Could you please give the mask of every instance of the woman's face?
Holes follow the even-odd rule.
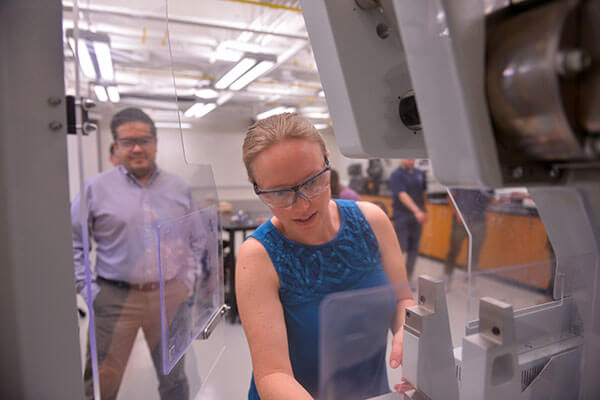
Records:
[[[285,189],[301,184],[321,171],[325,165],[325,158],[318,143],[302,139],[289,139],[272,146],[263,151],[256,157],[251,166],[255,182],[261,190]],[[286,234],[294,239],[314,239],[314,233],[321,231],[329,215],[328,211],[330,196],[330,190],[325,190],[322,194],[310,200],[298,196],[295,202],[290,208],[284,209],[271,208],[272,212],[282,224]],[[326,172],[328,178],[329,172]]]

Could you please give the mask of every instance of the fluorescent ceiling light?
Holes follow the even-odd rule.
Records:
[[[215,98],[219,96],[219,92],[209,88],[205,88],[201,89],[195,90],[195,96],[200,98],[207,99],[211,99]]]
[[[258,120],[264,119],[274,115],[283,114],[281,113],[295,112],[295,108],[291,107],[288,107],[280,106],[264,112],[257,115],[256,118]]]
[[[319,112],[308,112],[310,113],[305,113],[302,115],[308,118],[321,119],[329,119],[330,116],[329,113]]]
[[[95,41],[93,43],[95,54],[97,59],[101,77],[105,81],[114,81],[114,72],[110,49],[108,43],[104,42],[99,42]]]
[[[270,61],[262,61],[241,77],[230,86],[230,90],[239,90],[243,88],[273,67],[274,62]]]
[[[256,60],[252,58],[246,57],[239,62],[230,70],[215,84],[215,88],[220,89],[225,89],[235,81],[247,71],[255,65]]]
[[[216,100],[217,105],[221,105],[225,103],[230,100],[233,96],[233,93],[224,93]]]
[[[114,103],[118,103],[120,100],[120,95],[118,90],[116,86],[108,86],[106,90],[107,90],[110,101]]]
[[[205,104],[203,108],[195,113],[195,117],[198,118],[200,118],[207,114],[216,108],[218,106],[214,103],[207,103],[209,104]]]
[[[100,102],[104,102],[108,101],[108,97],[106,91],[104,87],[99,85],[95,85],[97,86],[94,86],[94,91],[97,98]]]
[[[110,82],[114,81],[115,74],[110,51],[110,38],[108,34],[96,31],[92,32],[87,30],[80,29],[75,37],[75,31],[72,29],[66,29],[66,35],[72,48],[75,43],[76,38],[78,51],[77,58],[85,75],[93,79],[99,79]],[[93,47],[88,48],[88,45]],[[75,49],[73,51],[75,55]]]
[[[188,129],[192,128],[192,124],[188,122],[184,122],[180,123],[179,122],[159,121],[160,122],[155,122],[155,126],[158,128],[177,129],[181,128],[182,129]]]
[[[329,125],[324,123],[319,123],[321,124],[314,124],[314,126],[317,130],[321,130],[326,129],[330,126]]]
[[[207,114],[216,108],[218,104],[212,103],[196,103],[190,107],[184,114],[184,116],[189,118],[191,117],[200,118]]]
[[[184,116],[184,117],[189,118],[194,117],[195,115],[196,110],[204,106],[204,104],[202,103],[195,103],[189,108],[185,111]]]
[[[78,55],[79,63],[84,74],[89,78],[95,80],[97,76],[91,56],[88,49],[86,41],[80,39],[77,41],[78,47]],[[73,51],[75,55],[75,50],[73,47]],[[74,47],[74,40],[72,45]]]

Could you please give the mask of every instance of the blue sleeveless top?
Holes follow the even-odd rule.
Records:
[[[318,245],[306,245],[288,239],[268,220],[249,236],[261,242],[268,253],[280,280],[279,296],[283,307],[288,339],[289,355],[295,379],[314,397],[318,396],[319,332],[319,305],[326,296],[335,292],[379,286],[389,284],[381,263],[381,254],[375,234],[355,201],[335,199],[340,213],[341,221],[339,231],[331,241]],[[360,371],[368,370],[372,376],[369,378],[370,394],[366,398],[389,392],[385,362],[385,342],[382,350],[366,369],[363,365]],[[260,400],[252,377],[248,400]],[[393,314],[393,306],[389,313]]]

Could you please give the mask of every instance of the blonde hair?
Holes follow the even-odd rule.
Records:
[[[273,145],[289,139],[303,139],[318,143],[324,156],[327,154],[327,150],[324,139],[318,131],[309,120],[294,113],[283,113],[258,121],[249,127],[246,133],[243,145],[243,160],[250,180],[254,180],[251,169],[251,165],[254,160],[260,153]]]

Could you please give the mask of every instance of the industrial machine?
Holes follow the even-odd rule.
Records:
[[[595,374],[600,362],[599,314],[600,170],[598,103],[600,1],[502,0],[392,0],[320,1],[304,0],[302,6],[337,137],[345,155],[359,157],[430,158],[435,176],[448,187],[499,188],[510,186],[528,186],[556,254],[553,302],[516,311],[509,302],[485,297],[479,303],[478,319],[467,325],[462,342],[453,351],[443,283],[427,277],[418,278],[419,304],[408,310],[404,343],[404,375],[416,389],[403,395],[409,399],[532,399],[561,398],[594,399],[600,395],[600,384]]]
[[[430,158],[436,178],[449,187],[492,188],[527,186],[535,201],[555,252],[554,290],[551,302],[523,307],[509,298],[493,298],[484,293],[476,306],[470,303],[464,330],[457,335],[449,324],[454,318],[445,282],[425,276],[418,277],[417,304],[406,312],[403,373],[413,388],[403,394],[387,394],[382,398],[439,399],[597,399],[600,395],[597,369],[600,365],[600,76],[600,0],[300,0],[340,149],[348,156],[362,158]],[[5,95],[0,108],[0,221],[0,286],[3,329],[0,338],[0,395],[9,398],[80,398],[83,392],[76,315],[73,302],[73,272],[66,162],[63,52],[61,30],[63,6],[57,1],[8,1],[0,4],[1,55],[0,84]],[[224,338],[216,324],[225,312],[218,272],[218,245],[210,239],[212,253],[190,259],[197,288],[211,287],[211,298],[193,297],[194,317],[178,319],[182,328],[172,333],[170,324],[163,323],[163,371],[168,372],[197,337],[205,341],[201,355],[206,362],[197,378],[208,376],[222,353]],[[382,324],[386,320],[372,311],[389,299],[389,288],[327,300],[338,323],[328,332],[347,332],[354,347],[341,346],[341,336],[331,335],[331,347],[341,358],[331,356],[322,373],[334,373],[359,349],[363,353],[373,350],[362,335],[378,329],[350,330],[341,321],[345,314],[352,321],[362,311],[361,324]],[[217,238],[215,198],[198,206],[200,212],[162,226],[155,241],[164,266],[174,265],[163,245],[181,241],[180,233],[210,225],[211,238]],[[201,279],[198,259],[212,259],[214,279]],[[215,185],[209,171],[195,184],[210,195]],[[472,225],[466,208],[457,202],[466,229]],[[475,290],[475,273],[470,273],[467,291]],[[168,2],[157,1],[165,16]],[[34,72],[24,66],[43,66]]]

